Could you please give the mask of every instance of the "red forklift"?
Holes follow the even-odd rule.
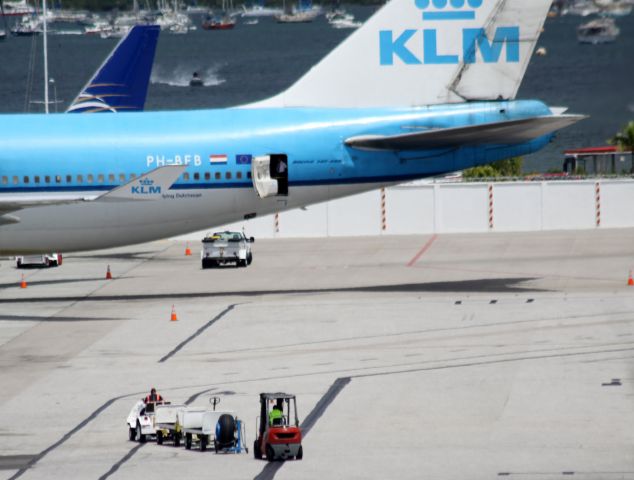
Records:
[[[257,438],[254,443],[254,455],[255,459],[262,459],[264,455],[268,461],[295,459],[301,460],[303,456],[302,435],[297,414],[295,395],[280,393],[260,393],[260,400],[261,411],[256,423]]]

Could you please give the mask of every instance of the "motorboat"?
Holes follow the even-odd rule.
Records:
[[[363,22],[355,21],[353,15],[343,12],[339,12],[329,16],[327,16],[330,25],[337,29],[354,28],[359,28]]]
[[[577,38],[580,43],[594,44],[598,44],[614,42],[620,31],[613,18],[603,17],[591,21],[581,25],[577,29]]]
[[[221,18],[213,18],[205,20],[202,24],[202,28],[205,30],[225,30],[234,29],[236,22],[231,16],[225,16]]]
[[[37,35],[42,33],[42,27],[41,22],[37,19],[30,19],[26,17],[23,17],[22,21],[15,26],[11,30],[11,34],[15,36],[30,36]]]
[[[194,72],[190,81],[189,84],[192,87],[197,87],[204,86],[204,83],[201,77],[199,76],[198,72]]]
[[[266,7],[262,5],[254,5],[249,8],[243,5],[243,10],[241,14],[242,17],[267,17],[279,15],[283,14],[282,9]]]

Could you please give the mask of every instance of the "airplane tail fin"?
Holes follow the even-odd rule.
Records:
[[[513,99],[517,92],[551,4],[551,0],[392,0],[286,91],[269,99],[246,107],[406,107],[482,100]]]
[[[130,31],[118,44],[66,111],[70,113],[85,113],[131,111],[143,110],[146,98],[160,27],[153,25],[140,25],[133,27]]]

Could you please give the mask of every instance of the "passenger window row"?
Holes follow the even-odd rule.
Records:
[[[83,175],[80,174],[75,176],[70,175],[42,176],[37,175],[33,176],[25,176],[21,177],[17,176],[1,176],[1,185],[15,185],[19,184],[21,179],[23,184],[60,184],[64,183],[89,184],[104,184],[106,177],[104,174],[95,175],[91,174]],[[132,172],[126,180],[126,174],[121,173],[117,176],[114,174],[107,174],[107,180],[109,184],[114,184],[117,177],[119,183],[124,183],[138,177]],[[190,176],[189,172],[185,172],[182,176],[182,181],[190,181]],[[201,178],[199,171],[192,174],[193,180],[199,181]],[[223,175],[219,172],[214,172],[214,180],[221,180]],[[226,181],[232,179],[232,172],[228,171],[224,173]],[[235,173],[235,178],[239,180],[243,178],[243,173],[239,171]],[[204,180],[211,180],[211,172],[204,172]],[[246,178],[251,179],[251,171],[246,172]]]

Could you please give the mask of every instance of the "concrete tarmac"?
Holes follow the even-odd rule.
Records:
[[[63,267],[17,271],[10,261],[2,261],[0,273],[0,479],[116,479],[202,477],[237,479],[357,479],[414,478],[452,479],[531,478],[634,479],[634,287],[627,287],[628,270],[634,266],[634,230],[255,241],[251,267],[201,270],[197,244],[192,257],[185,257],[185,243],[165,241],[121,249],[65,256]],[[260,391],[285,391],[297,394],[299,414],[305,430],[303,461],[266,463],[249,454],[227,455],[128,441],[125,420],[131,406],[153,386],[174,403],[205,406],[213,395],[221,398],[220,407],[235,411],[246,422],[248,446],[252,448]],[[29,288],[19,289],[20,273],[24,273]],[[104,280],[108,264],[115,279]],[[179,318],[170,322],[172,304]]]

